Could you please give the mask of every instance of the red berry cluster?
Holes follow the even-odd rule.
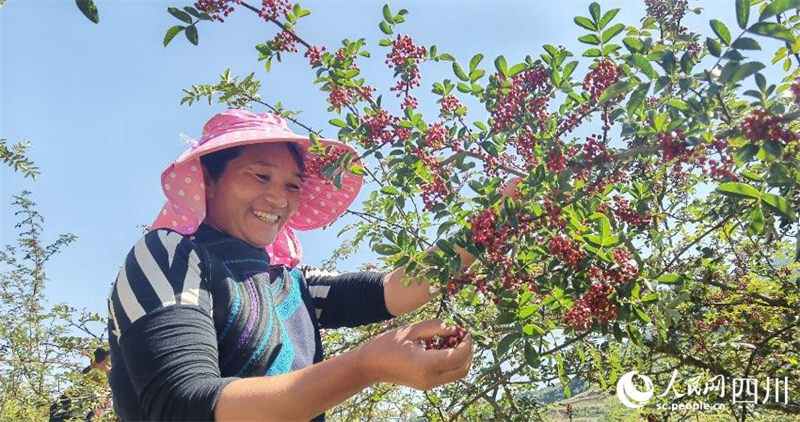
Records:
[[[455,294],[464,286],[469,285],[473,285],[476,287],[476,291],[480,293],[486,294],[488,290],[488,281],[486,277],[481,275],[469,274],[462,273],[451,276],[447,283],[446,287],[448,294]]]
[[[570,325],[576,330],[584,331],[590,328],[594,317],[602,324],[606,324],[617,317],[617,306],[608,298],[615,290],[610,284],[598,282],[593,282],[589,289],[581,299],[577,299],[568,313],[563,317],[563,322]]]
[[[427,183],[422,186],[422,192],[421,196],[423,200],[425,210],[430,211],[436,205],[443,202],[450,193],[438,161],[434,156],[421,149],[413,149],[412,154],[420,159],[423,166],[429,169],[433,175],[433,181]]]
[[[584,90],[588,91],[593,101],[597,101],[600,96],[612,85],[617,82],[620,72],[619,68],[610,60],[604,59],[598,61],[595,68],[590,71],[584,78],[583,86]]]
[[[441,149],[445,147],[445,142],[449,134],[448,130],[445,126],[438,122],[431,125],[426,132],[423,139],[425,145],[436,150]]]
[[[540,120],[541,125],[547,116],[546,108],[549,97],[549,73],[544,67],[538,66],[513,76],[511,80],[510,92],[499,97],[490,111],[493,122],[493,128],[496,133],[511,127],[519,116],[536,115]],[[500,74],[495,74],[494,78],[501,83],[505,81],[506,77]],[[529,95],[535,95],[531,102],[525,103]]]
[[[439,101],[441,107],[440,112],[442,115],[446,115],[452,113],[463,105],[458,100],[454,95],[446,95]]]
[[[632,226],[638,228],[646,227],[650,224],[651,216],[646,213],[643,216],[630,208],[630,202],[626,199],[619,196],[614,196],[614,213],[618,218]]]
[[[733,157],[728,151],[728,142],[723,139],[719,139],[712,142],[711,146],[719,156],[719,160],[706,157],[707,148],[703,145],[695,146],[695,151],[699,165],[709,165],[703,168],[703,173],[709,175],[714,178],[721,179],[729,179],[735,181],[739,180],[739,176],[733,172],[734,161]]]
[[[528,284],[535,290],[535,280],[533,276],[524,272],[514,270],[515,259],[508,254],[512,243],[511,239],[515,237],[519,239],[531,236],[534,230],[533,219],[530,215],[521,213],[516,216],[519,224],[516,228],[507,223],[498,228],[499,214],[494,208],[490,208],[471,218],[471,232],[473,241],[477,244],[483,245],[486,250],[486,260],[490,264],[498,267],[502,282],[502,288],[508,290],[517,290],[521,284]]]
[[[425,60],[427,52],[426,48],[422,46],[416,46],[410,36],[399,34],[392,44],[392,50],[387,54],[387,58],[385,62],[390,68],[394,70],[396,75],[400,74],[401,78],[396,85],[389,90],[397,91],[397,97],[411,89],[420,86],[421,80],[418,64]]]
[[[686,30],[680,23],[688,9],[688,0],[645,0],[646,10],[647,15],[656,19],[666,31],[681,33]]]
[[[511,143],[515,146],[517,154],[522,157],[525,164],[525,168],[530,171],[530,170],[538,165],[538,161],[535,152],[535,148],[538,143],[538,141],[533,132],[529,130],[525,130],[515,139],[511,139]]]
[[[543,197],[543,203],[547,215],[546,219],[548,222],[550,227],[556,229],[563,229],[566,223],[562,217],[562,208],[554,203],[549,197]]]
[[[570,132],[580,125],[582,119],[591,109],[591,104],[588,102],[586,102],[577,107],[576,109],[569,113],[565,116],[563,121],[559,125],[558,130],[558,134],[561,135],[566,134]]]
[[[338,161],[338,160],[346,151],[342,149],[332,149],[321,155],[311,154],[311,158],[306,163],[306,171],[310,174],[322,175],[325,168]],[[323,180],[329,183],[332,183],[324,177],[319,177]]]
[[[266,44],[274,51],[296,52],[298,51],[296,39],[286,30],[282,30],[270,41]]]
[[[394,132],[390,130],[393,124],[398,119],[391,115],[384,109],[380,109],[373,115],[367,115],[362,118],[362,124],[367,128],[367,134],[361,139],[361,143],[366,147],[371,147],[379,144],[382,145],[391,141],[394,136]]]
[[[485,152],[481,147],[477,146],[473,146],[467,150],[471,153],[484,163],[484,168],[488,176],[493,177],[498,177],[500,168],[497,158],[492,155]]]
[[[258,15],[265,20],[272,20],[277,19],[279,15],[285,15],[292,10],[293,5],[287,0],[262,0],[262,5]]]
[[[800,76],[793,81],[793,82],[791,86],[791,90],[793,94],[795,103],[800,103]]]
[[[564,155],[557,151],[553,151],[548,154],[548,160],[546,166],[549,171],[555,173],[559,173],[565,169],[566,169],[566,159]]]
[[[210,15],[212,19],[221,22],[231,13],[235,10],[231,3],[241,4],[241,0],[197,0],[194,5],[195,8]]]
[[[690,153],[685,140],[685,136],[682,131],[678,130],[670,133],[661,133],[658,135],[662,151],[662,162],[669,162],[677,158],[676,166],[680,166],[681,162],[688,160]]]
[[[616,265],[610,268],[604,268],[593,264],[588,271],[589,278],[596,281],[609,282],[619,284],[623,284],[638,277],[639,273],[637,268],[630,260],[629,252],[622,248],[616,248],[612,252]]]
[[[580,245],[577,242],[571,241],[561,236],[555,236],[548,243],[549,252],[554,255],[564,262],[567,266],[571,267],[575,270],[579,270],[581,263],[586,254],[580,249]]]
[[[770,116],[766,109],[758,109],[749,116],[745,118],[741,126],[744,136],[751,141],[755,142],[765,140],[790,142],[799,139],[797,134],[781,127],[783,120],[783,116]]]
[[[467,334],[467,330],[462,327],[456,327],[456,334],[442,337],[438,335],[430,338],[424,339],[423,343],[425,350],[432,350],[450,349],[454,348],[463,341]]]
[[[596,164],[602,164],[611,161],[612,157],[608,153],[605,143],[602,141],[602,137],[599,135],[591,134],[583,145],[583,151],[585,166],[590,169]]]
[[[340,109],[350,103],[351,99],[347,92],[343,89],[339,87],[335,87],[330,91],[328,100],[332,106],[336,109]]]
[[[413,96],[409,95],[407,95],[403,100],[401,106],[402,110],[403,109],[409,108],[414,109],[418,108],[419,104],[417,98]]]
[[[321,49],[316,46],[310,46],[307,50],[303,57],[309,58],[309,64],[313,67],[317,67],[315,66],[321,65],[321,61],[322,53],[326,50],[324,46]]]

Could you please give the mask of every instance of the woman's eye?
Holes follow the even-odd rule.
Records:
[[[270,177],[269,175],[259,174],[255,174],[255,176],[261,181],[265,181],[263,182],[270,181]]]
[[[289,184],[291,185],[287,185],[290,191],[293,192],[298,192],[301,190],[300,186],[293,184]]]

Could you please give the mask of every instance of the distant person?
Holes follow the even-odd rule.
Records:
[[[50,410],[49,422],[65,422],[73,420],[83,420],[90,421],[108,411],[112,407],[111,396],[100,397],[87,391],[89,386],[87,378],[102,377],[102,379],[94,378],[95,382],[107,383],[107,376],[111,369],[111,355],[107,348],[98,347],[94,350],[90,364],[81,371],[83,377],[77,385],[73,386],[66,391],[51,405]]]

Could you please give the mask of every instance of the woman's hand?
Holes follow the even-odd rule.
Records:
[[[498,188],[502,198],[508,197],[513,200],[517,200],[521,199],[521,194],[518,189],[518,184],[523,180],[522,177],[516,176],[505,183]]]
[[[472,344],[469,334],[453,349],[425,350],[424,339],[438,335],[443,337],[457,334],[457,327],[447,327],[442,320],[435,319],[421,322],[389,331],[375,337],[356,350],[360,355],[364,377],[374,382],[387,382],[399,384],[421,390],[425,390],[460,379],[467,375],[472,359]]]

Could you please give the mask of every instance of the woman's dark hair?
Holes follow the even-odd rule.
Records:
[[[240,155],[244,147],[240,146],[220,150],[200,157],[201,164],[206,168],[212,180],[217,180],[224,171],[227,162],[234,159]],[[287,142],[290,153],[298,165],[301,174],[305,174],[305,162],[302,153],[296,144],[292,142]]]
[[[99,347],[94,350],[93,355],[93,359],[92,364],[98,364],[106,359],[110,354],[108,350],[101,347]],[[81,373],[85,375],[89,373],[92,369],[91,364],[82,370]]]

